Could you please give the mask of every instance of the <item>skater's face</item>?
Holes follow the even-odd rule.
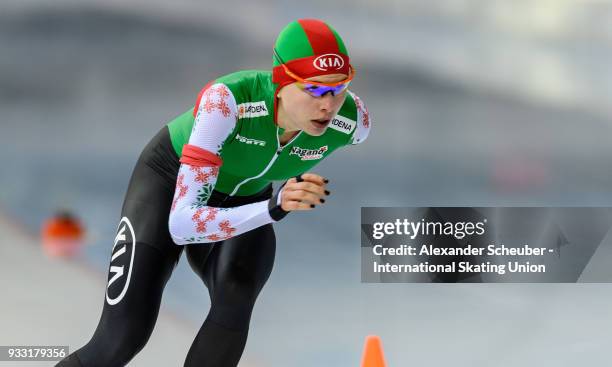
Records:
[[[336,94],[330,91],[319,97],[316,97],[300,87],[297,83],[292,83],[282,87],[278,94],[279,102],[279,108],[283,109],[283,114],[285,129],[290,130],[301,130],[312,136],[321,136],[326,130],[333,117],[337,114],[343,103],[346,97],[347,89],[342,90],[340,93]],[[321,83],[336,83],[347,79],[347,74],[329,74],[306,79],[306,80]]]

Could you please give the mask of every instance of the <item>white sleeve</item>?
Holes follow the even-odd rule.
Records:
[[[179,245],[216,242],[230,238],[274,221],[270,216],[267,200],[232,208],[219,208],[207,206],[208,200],[214,189],[222,162],[219,153],[225,140],[231,135],[237,120],[237,108],[234,96],[225,84],[217,83],[209,87],[203,94],[199,104],[189,142],[183,149],[174,197],[169,218],[169,231],[174,242]]]
[[[366,140],[369,134],[371,125],[371,121],[369,113],[366,106],[363,102],[358,96],[351,92],[349,92],[353,98],[355,102],[357,109],[357,126],[352,138],[351,143],[353,145],[359,144]]]

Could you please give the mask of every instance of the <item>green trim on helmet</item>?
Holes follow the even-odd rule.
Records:
[[[326,23],[334,35],[336,39],[340,53],[345,54],[343,55],[349,56],[348,52],[342,39],[335,29],[328,24]]]
[[[282,59],[286,62],[296,59],[312,56],[314,55],[314,51],[302,26],[296,21],[294,21],[284,28],[279,35],[274,47],[276,48]],[[273,56],[273,66],[277,66],[281,64]]]
[[[285,63],[298,59],[313,56],[315,55],[313,48],[303,27],[298,21],[293,21],[286,26],[279,34],[274,45],[275,48]],[[336,30],[327,23],[323,22],[329,29],[333,33],[339,52],[347,56],[349,56],[347,49],[342,39]],[[279,66],[280,62],[273,55],[273,67]]]

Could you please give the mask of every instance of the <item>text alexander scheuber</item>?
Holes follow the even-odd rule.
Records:
[[[430,244],[408,245],[404,244],[397,247],[385,247],[376,243],[372,248],[373,254],[379,256],[426,256],[430,258],[434,256],[487,256],[491,257],[502,256],[511,256],[515,257],[526,256],[543,256],[547,253],[551,253],[555,250],[541,247],[533,248],[526,244],[520,247],[507,247],[502,244],[490,244],[485,247],[476,247],[469,243],[464,246],[454,247],[437,247]],[[467,238],[483,236],[486,232],[487,218],[479,222],[436,222],[424,220],[414,221],[396,219],[394,222],[373,222],[372,237],[376,240],[380,240],[389,235],[402,235],[414,241],[419,236],[451,236],[459,240]],[[542,264],[533,264],[529,262],[509,261],[501,263],[487,261],[476,263],[468,261],[450,261],[443,264],[431,264],[427,261],[410,264],[374,263],[374,272],[384,272],[439,273],[448,272],[471,273],[496,273],[502,275],[508,273],[546,273],[546,266]]]

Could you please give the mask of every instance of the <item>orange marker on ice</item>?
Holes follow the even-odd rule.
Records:
[[[84,242],[85,230],[77,218],[67,211],[60,211],[46,221],[43,225],[41,233],[44,251],[51,257],[70,257],[76,255]]]
[[[366,338],[365,347],[361,367],[385,367],[386,365],[384,358],[381,340],[379,336],[371,335]]]

